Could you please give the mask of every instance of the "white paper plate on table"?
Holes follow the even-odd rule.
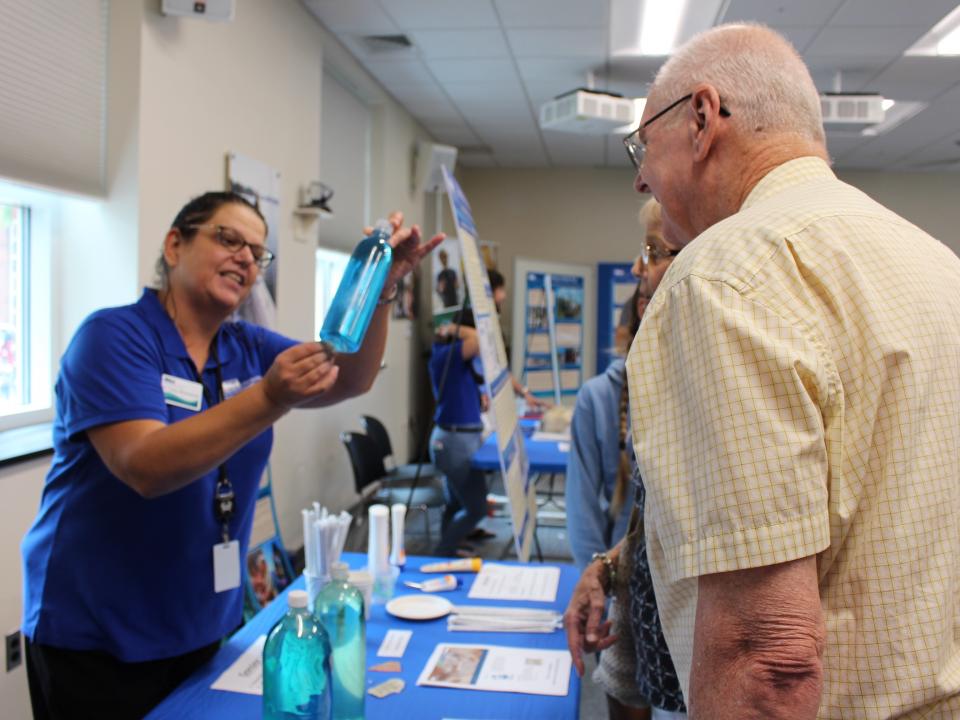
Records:
[[[449,600],[435,595],[412,594],[395,597],[386,604],[385,608],[388,613],[396,617],[409,620],[427,620],[440,618],[449,614],[453,607]]]

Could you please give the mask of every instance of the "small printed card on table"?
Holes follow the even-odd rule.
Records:
[[[469,599],[479,599],[554,602],[556,599],[560,576],[560,567],[551,566],[510,565],[491,563],[484,563],[473,582],[468,594]]]

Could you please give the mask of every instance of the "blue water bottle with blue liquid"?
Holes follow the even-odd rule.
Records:
[[[392,263],[392,248],[388,242],[393,228],[387,220],[379,220],[370,235],[362,240],[353,252],[319,334],[320,340],[329,345],[338,353],[353,353],[359,350],[379,300]]]
[[[288,594],[289,610],[269,632],[263,649],[263,720],[330,720],[332,716],[331,644],[327,633],[321,623],[308,608],[308,596],[305,591],[295,590]]]

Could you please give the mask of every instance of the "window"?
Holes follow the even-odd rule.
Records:
[[[56,202],[54,194],[0,182],[0,430],[46,421],[52,417],[52,368],[50,228]]]
[[[318,334],[344,274],[350,254],[340,251],[318,248],[316,252],[316,270],[315,321]]]
[[[5,415],[20,410],[31,403],[29,380],[29,345],[27,311],[29,272],[27,265],[29,228],[29,211],[26,207],[3,203],[0,207],[0,413]]]

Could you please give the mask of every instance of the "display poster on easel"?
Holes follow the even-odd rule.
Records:
[[[497,447],[501,471],[509,503],[516,552],[519,559],[525,562],[529,560],[536,522],[536,499],[535,484],[530,482],[529,465],[521,429],[517,419],[515,401],[501,329],[485,267],[479,251],[477,234],[469,204],[459,184],[444,165],[442,171],[456,230],[467,288],[469,293],[477,328],[484,379],[491,402],[491,416],[497,437]]]

